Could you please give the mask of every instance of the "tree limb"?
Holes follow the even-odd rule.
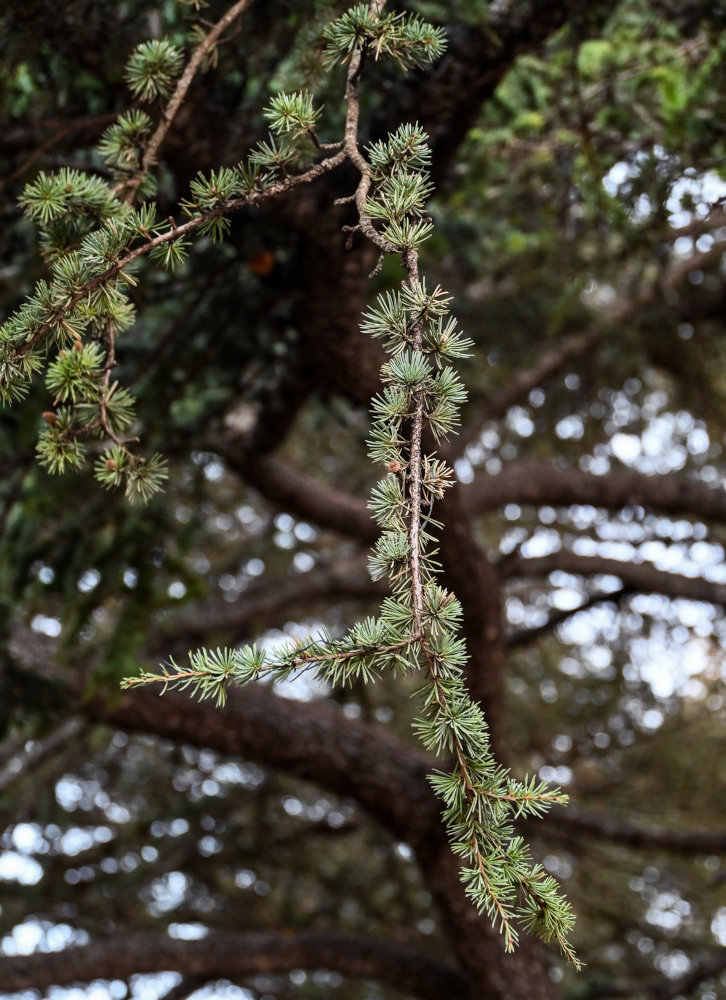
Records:
[[[218,708],[209,702],[197,703],[185,695],[168,690],[161,705],[157,694],[148,690],[135,690],[110,704],[100,697],[84,703],[80,709],[86,718],[134,731],[143,732],[213,750],[284,770],[295,777],[313,781],[334,794],[355,799],[363,809],[415,849],[417,841],[440,831],[439,809],[425,777],[435,763],[425,754],[410,748],[387,732],[383,727],[346,718],[336,707],[320,702],[303,702],[280,697],[264,685],[250,684],[242,690],[231,690],[226,707]]]
[[[466,668],[467,685],[473,698],[481,703],[486,713],[493,751],[499,760],[506,760],[505,704],[504,687],[504,654],[505,640],[503,623],[501,578],[475,534],[471,520],[466,515],[463,496],[457,488],[448,492],[440,506],[440,517],[444,525],[440,540],[440,548],[444,570],[444,583],[461,601],[464,617],[463,629],[470,658]]]
[[[286,193],[301,184],[309,183],[339,166],[344,160],[345,152],[339,152],[315,163],[301,173],[287,176],[263,190],[253,191],[228,200],[224,205],[200,212],[184,223],[177,225],[172,218],[170,228],[147,238],[142,244],[126,252],[102,271],[84,283],[80,289],[70,294],[48,319],[43,322],[15,349],[14,358],[23,357],[48,335],[51,330],[64,319],[68,312],[91,293],[95,289],[107,284],[138,258],[146,255],[155,249],[192,233],[211,219],[220,217],[226,213],[236,211],[244,206],[256,204],[275,196]]]
[[[324,484],[300,472],[289,464],[273,455],[260,456],[249,453],[237,436],[231,435],[210,445],[214,451],[225,459],[234,470],[267,499],[312,521],[320,527],[332,529],[370,544],[374,542],[380,532],[368,509],[366,502],[342,490]]]
[[[45,127],[54,127],[56,131],[40,143],[17,168],[0,180],[0,191],[14,181],[22,177],[39,158],[51,148],[75,132],[84,132],[91,129],[96,129],[101,125],[114,121],[117,117],[117,112],[107,112],[98,115],[88,116],[66,122],[36,122],[26,130],[17,128],[12,133],[24,139],[27,134],[33,135],[39,129]],[[11,143],[7,141],[7,132],[3,139],[6,150],[10,151]]]
[[[478,469],[473,482],[460,486],[468,511],[472,514],[494,510],[507,503],[518,503],[562,505],[583,504],[604,508],[641,506],[670,514],[679,514],[720,522],[726,521],[726,492],[723,488],[710,486],[694,477],[679,474],[649,475],[629,470],[616,470],[600,475],[574,468],[562,468],[548,462],[523,460],[507,462],[495,476]]]
[[[726,967],[726,956],[722,950],[706,957],[694,964],[688,972],[675,979],[663,976],[652,982],[632,982],[609,986],[596,985],[588,993],[589,1000],[609,1000],[622,997],[631,997],[635,995],[648,995],[654,1000],[672,1000],[677,997],[687,997],[702,981],[716,978]]]
[[[582,334],[566,336],[545,349],[531,368],[517,371],[509,380],[505,387],[494,393],[484,402],[482,410],[477,414],[478,434],[482,421],[502,419],[510,408],[528,396],[530,392],[555,376],[569,363],[587,354],[597,343],[603,334],[602,329],[594,328]],[[468,443],[478,435],[464,434],[457,441],[457,445]]]
[[[407,78],[387,100],[385,108],[374,123],[373,133],[376,138],[392,130],[392,123],[418,120],[430,135],[433,154],[432,177],[438,185],[467,133],[476,120],[482,106],[490,97],[516,58],[523,53],[535,51],[575,14],[596,6],[593,0],[518,0],[491,5],[484,27],[461,27],[448,30],[447,51],[429,72]]]
[[[726,607],[726,585],[713,582],[700,577],[691,577],[658,569],[651,564],[635,563],[599,556],[581,556],[565,548],[544,556],[507,560],[500,565],[505,577],[543,577],[557,570],[581,576],[606,575],[619,578],[625,587],[633,591],[659,593],[674,598],[683,598]]]
[[[616,590],[594,593],[574,609],[553,611],[543,624],[529,628],[517,630],[509,634],[506,639],[507,648],[511,649],[530,644],[553,630],[578,613],[589,609],[601,603],[608,602],[617,602],[631,592],[628,588],[622,587]]]
[[[561,468],[548,462],[521,460],[506,463],[499,474],[493,475],[480,470],[472,483],[456,485],[463,513],[471,516],[495,510],[507,503],[564,505],[583,504],[614,509],[637,505],[670,514],[680,514],[717,522],[726,522],[726,491],[685,475],[650,475],[628,470],[615,470],[601,476],[574,468]],[[231,436],[227,439],[210,442],[210,448],[225,458],[232,468],[271,502],[310,520],[319,526],[337,531],[366,543],[375,541],[378,530],[364,501],[340,489],[320,483],[276,456],[256,456],[248,454],[242,445]]]
[[[32,742],[27,750],[21,750],[18,755],[12,757],[0,772],[0,792],[4,792],[8,787],[21,778],[32,768],[36,767],[46,758],[52,754],[60,747],[72,740],[78,739],[83,730],[83,723],[75,717],[65,719],[54,728],[45,736]]]
[[[381,727],[346,718],[329,704],[295,702],[275,696],[269,689],[253,684],[231,693],[224,710],[207,703],[198,704],[175,692],[166,692],[162,711],[157,697],[146,689],[128,693],[112,706],[99,699],[84,704],[83,713],[95,721],[205,747],[281,769],[298,778],[310,780],[334,794],[354,799],[363,809],[416,852],[425,882],[441,909],[444,925],[463,969],[468,969],[473,948],[481,972],[471,978],[479,997],[498,996],[500,981],[516,984],[511,995],[528,995],[534,1000],[548,1000],[552,995],[538,944],[524,936],[517,955],[505,955],[499,933],[471,907],[459,879],[459,860],[451,851],[440,820],[439,805],[425,776],[436,764],[429,757],[402,744]],[[525,989],[533,981],[538,984],[534,992]],[[455,991],[437,996],[461,996]]]
[[[627,324],[664,294],[674,290],[684,283],[692,272],[705,267],[710,263],[721,258],[726,250],[726,238],[715,242],[708,249],[673,263],[654,281],[645,286],[633,298],[619,298],[594,325],[581,334],[567,336],[545,348],[532,368],[515,373],[505,388],[492,394],[484,406],[484,412],[478,415],[476,423],[464,429],[457,440],[458,453],[479,436],[482,420],[500,420],[510,407],[522,401],[532,390],[559,373],[566,364],[594,349],[609,329]]]
[[[723,853],[726,849],[726,831],[700,831],[676,830],[657,827],[643,827],[613,819],[602,814],[579,812],[571,808],[563,809],[555,807],[543,821],[547,833],[569,839],[579,838],[582,834],[635,848],[650,850],[663,850],[684,855]],[[535,824],[531,824],[531,832],[536,832]]]
[[[333,932],[306,932],[290,937],[275,933],[237,933],[216,931],[199,940],[176,940],[161,934],[114,934],[111,938],[57,952],[0,958],[0,976],[5,990],[40,989],[96,979],[127,978],[131,975],[174,970],[195,978],[209,979],[219,977],[235,979],[255,974],[285,972],[295,969],[325,968],[351,977],[373,979],[427,1000],[439,1000],[447,995],[467,999],[470,995],[463,978],[453,968],[427,953],[393,941]]]
[[[149,641],[151,646],[163,651],[165,644],[173,643],[175,647],[195,642],[213,643],[215,635],[224,634],[229,642],[238,642],[249,637],[253,625],[258,629],[278,623],[283,615],[287,621],[292,614],[312,605],[324,598],[373,597],[380,599],[387,593],[387,588],[380,583],[372,581],[364,562],[334,562],[316,567],[309,572],[271,580],[265,579],[252,585],[233,602],[216,602],[194,609],[188,609],[152,633]],[[170,653],[168,649],[161,653],[162,657]]]

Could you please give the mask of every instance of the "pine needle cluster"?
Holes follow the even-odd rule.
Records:
[[[381,56],[390,56],[403,69],[420,68],[440,57],[445,49],[444,32],[414,14],[383,14],[371,9],[372,5],[361,3],[354,6],[324,29],[323,34],[326,43],[323,65],[326,70],[341,62],[346,62],[356,53],[370,53],[377,59]]]
[[[32,296],[0,328],[0,400],[8,404],[24,397],[35,373],[46,367],[46,386],[57,410],[46,412],[37,447],[39,462],[52,474],[82,467],[86,456],[86,438],[111,441],[96,468],[96,476],[103,485],[123,485],[131,500],[150,496],[162,483],[167,473],[159,455],[147,460],[134,454],[128,446],[136,419],[133,397],[109,377],[115,362],[115,340],[132,326],[136,315],[127,293],[133,284],[132,261],[124,262],[134,244],[148,239],[156,223],[155,212],[148,204],[137,210],[118,201],[105,181],[76,170],[64,169],[53,175],[42,174],[26,188],[20,204],[41,229],[41,245],[50,264],[50,280],[39,281]],[[113,448],[125,453],[122,479],[107,474]]]
[[[183,62],[183,53],[167,39],[155,39],[141,43],[135,50],[128,61],[125,74],[126,81],[134,96],[145,102],[150,102],[157,98],[164,98],[170,95],[174,82],[181,70]]]
[[[25,396],[35,375],[45,369],[47,387],[58,410],[46,412],[37,445],[38,460],[47,471],[58,474],[84,466],[89,448],[96,456],[94,476],[106,488],[123,488],[130,501],[148,501],[168,477],[162,456],[143,457],[134,450],[138,428],[133,396],[110,377],[116,362],[116,342],[136,321],[128,290],[137,283],[138,264],[144,256],[170,272],[186,264],[192,235],[216,241],[225,235],[229,226],[228,215],[243,205],[275,194],[300,177],[299,169],[327,147],[319,141],[314,128],[322,110],[314,107],[310,93],[278,94],[266,111],[272,134],[235,167],[215,169],[207,176],[198,174],[180,208],[190,221],[178,225],[168,218],[159,218],[155,204],[149,199],[156,187],[146,160],[154,126],[150,115],[138,109],[122,113],[97,145],[112,180],[67,167],[52,174],[42,173],[26,187],[19,201],[25,213],[38,226],[40,247],[50,269],[49,279],[40,281],[27,301],[0,326],[0,404],[16,403]],[[128,62],[126,78],[134,94],[145,101],[167,97],[183,63],[181,52],[163,39],[139,45]],[[118,196],[133,181],[134,193],[143,199],[137,207]]]
[[[513,824],[522,817],[539,816],[567,797],[534,778],[517,781],[492,758],[484,713],[469,695],[465,682],[466,646],[459,633],[463,613],[458,599],[437,583],[435,505],[454,482],[453,471],[425,442],[437,442],[456,431],[466,391],[452,363],[469,354],[472,345],[449,312],[450,296],[440,287],[429,289],[418,271],[418,250],[434,228],[425,207],[431,192],[427,135],[417,124],[405,124],[383,141],[349,157],[361,171],[360,230],[386,252],[398,254],[407,276],[396,290],[383,293],[363,317],[362,330],[381,341],[390,357],[382,369],[383,390],[373,401],[369,454],[385,473],[371,493],[370,508],[382,531],[369,561],[373,578],[388,578],[392,590],[377,616],[356,624],[341,639],[325,634],[293,642],[264,654],[255,647],[191,651],[187,669],[171,661],[158,672],[126,679],[125,688],[152,683],[180,687],[222,705],[229,684],[243,684],[264,678],[282,679],[307,669],[332,685],[372,681],[386,672],[418,674],[421,679],[416,695],[421,710],[413,728],[426,749],[446,759],[446,768],[431,775],[431,785],[440,800],[453,851],[462,858],[462,879],[473,905],[501,930],[507,950],[516,948],[519,927],[556,941],[570,961],[578,965],[568,940],[574,918],[555,881],[536,862]],[[380,4],[358,4],[324,30],[326,67],[347,61],[349,116],[364,55],[389,56],[403,68],[418,66],[442,53],[444,42],[441,32],[412,15],[380,13]],[[298,160],[305,141],[319,147],[315,131],[319,115],[307,94],[279,94],[266,111],[274,136],[251,154],[256,183],[271,183],[269,171],[284,171]],[[233,197],[238,177],[222,172],[197,182],[193,207],[209,209]]]

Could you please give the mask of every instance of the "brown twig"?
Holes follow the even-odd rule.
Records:
[[[142,156],[139,168],[132,177],[117,184],[113,193],[117,195],[124,191],[124,201],[132,202],[140,184],[154,162],[158,151],[176,115],[180,108],[196,74],[209,52],[213,49],[221,35],[243,12],[252,0],[238,0],[211,29],[200,44],[196,47],[179,80],[172,96],[163,112],[162,117]]]
[[[395,248],[377,232],[366,213],[365,208],[366,200],[372,183],[371,168],[358,147],[358,138],[360,109],[358,95],[358,86],[364,58],[363,50],[357,50],[351,58],[347,72],[345,98],[347,105],[343,148],[347,157],[360,173],[360,179],[354,197],[358,215],[357,228],[384,253],[394,252]],[[369,5],[369,14],[380,14],[385,4],[385,0],[373,0]]]
[[[128,253],[114,264],[85,284],[82,289],[74,294],[18,348],[14,355],[17,359],[30,351],[52,328],[62,321],[71,309],[86,297],[93,289],[105,284],[123,272],[125,267],[159,247],[188,235],[210,220],[238,210],[245,206],[255,205],[267,199],[283,193],[303,183],[309,183],[342,163],[347,156],[342,150],[336,154],[314,165],[301,174],[290,176],[265,189],[240,196],[194,217],[184,224],[176,225],[152,238]]]

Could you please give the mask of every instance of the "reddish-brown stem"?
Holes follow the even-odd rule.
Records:
[[[252,0],[238,0],[212,28],[194,51],[178,82],[171,99],[163,111],[161,120],[143,153],[139,168],[132,177],[118,183],[114,189],[115,195],[125,191],[124,201],[132,202],[140,184],[155,160],[156,155],[175,117],[181,106],[194,77],[208,54],[214,47],[222,34],[244,10]]]
[[[81,301],[95,288],[108,282],[121,273],[125,267],[158,247],[174,241],[193,232],[209,220],[235,211],[244,206],[254,205],[287,191],[303,183],[308,183],[341,164],[346,158],[346,151],[342,150],[336,154],[314,165],[303,173],[288,177],[265,189],[240,196],[194,217],[187,222],[179,225],[172,225],[170,229],[148,240],[140,246],[129,252],[117,262],[86,283],[81,290],[72,295],[46,322],[42,324],[28,340],[17,349],[15,356],[19,358],[30,350]]]
[[[422,487],[422,443],[424,412],[424,400],[422,391],[418,391],[415,396],[410,435],[409,481],[410,519],[409,525],[410,567],[411,574],[414,621],[418,632],[422,632],[422,620],[424,599],[421,566],[421,509]],[[415,251],[409,250],[404,254],[403,261],[407,274],[407,281],[412,289],[419,284],[418,256]],[[411,329],[411,350],[416,353],[422,353],[423,336],[423,317],[420,317]]]

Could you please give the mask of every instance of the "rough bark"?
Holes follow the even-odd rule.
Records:
[[[472,696],[482,704],[486,714],[493,751],[499,760],[506,760],[505,710],[503,685],[505,642],[501,583],[498,575],[476,538],[471,521],[467,516],[459,491],[455,489],[449,492],[437,513],[445,523],[441,535],[440,548],[444,571],[444,582],[456,595],[461,602],[464,615],[464,633],[470,658],[467,669],[467,682]]]
[[[84,706],[85,717],[130,730],[144,732],[236,756],[281,769],[294,776],[314,782],[337,795],[351,797],[397,837],[415,846],[416,834],[438,825],[438,809],[425,777],[432,760],[424,754],[411,749],[380,727],[345,718],[338,709],[325,703],[306,703],[278,697],[268,688],[260,685],[247,685],[244,690],[232,691],[226,706],[220,710],[210,703],[197,703],[181,693],[167,692],[160,703],[158,693],[146,690],[128,694],[111,706],[103,699],[95,699]]]

